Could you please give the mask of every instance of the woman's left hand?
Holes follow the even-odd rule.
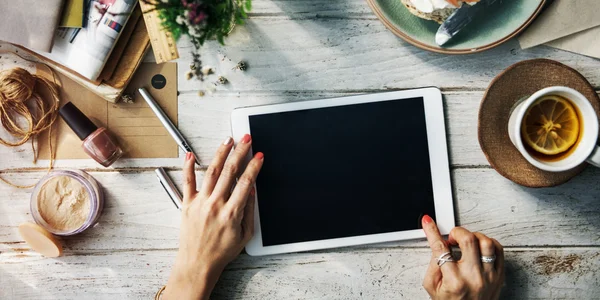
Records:
[[[172,273],[162,299],[207,299],[226,265],[238,256],[252,236],[254,228],[254,184],[264,161],[263,153],[258,152],[243,170],[243,166],[252,142],[250,135],[244,135],[229,157],[234,141],[230,138],[221,144],[215,157],[205,173],[203,184],[198,192],[196,186],[195,167],[195,157],[188,152],[183,169],[185,186],[183,192],[182,220],[179,250]]]

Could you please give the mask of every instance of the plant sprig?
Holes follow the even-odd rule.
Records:
[[[201,71],[202,65],[200,58],[199,50],[206,40],[214,38],[221,44],[224,45],[224,39],[231,31],[236,24],[243,24],[247,16],[252,7],[252,0],[140,0],[154,6],[153,10],[158,10],[158,14],[161,20],[162,27],[170,32],[176,40],[185,34],[190,38],[195,50],[192,54],[193,61],[191,68],[193,75],[202,80],[204,76]]]
[[[252,0],[142,0],[148,3],[154,5],[155,9],[159,11],[159,16],[161,20],[161,25],[167,30],[177,39],[183,35],[188,35],[194,44],[203,45],[207,39],[215,38],[220,44],[224,44],[224,39],[230,32],[235,24],[243,24],[252,6]]]

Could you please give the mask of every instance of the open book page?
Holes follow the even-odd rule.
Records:
[[[78,73],[84,77],[93,81],[97,79],[101,72],[109,56],[133,9],[137,3],[137,0],[85,0],[86,18],[84,24],[84,28],[61,28],[57,29],[54,37],[54,44],[50,52],[37,52],[41,55]]]

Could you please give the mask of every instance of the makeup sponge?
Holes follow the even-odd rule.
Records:
[[[36,224],[30,223],[24,223],[19,225],[18,229],[21,236],[29,245],[32,249],[44,256],[53,258],[58,257],[62,255],[62,246],[58,240],[50,233],[40,226]]]

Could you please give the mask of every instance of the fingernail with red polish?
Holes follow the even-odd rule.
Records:
[[[426,215],[425,214],[422,218],[423,225],[424,224],[428,224],[433,222],[432,218],[430,216]]]
[[[262,160],[264,158],[264,154],[262,152],[258,152],[253,156],[257,159]]]
[[[190,160],[193,155],[192,152],[187,152],[186,155],[186,160]]]
[[[251,136],[249,134],[245,134],[241,140],[242,143],[249,143],[251,140]]]

